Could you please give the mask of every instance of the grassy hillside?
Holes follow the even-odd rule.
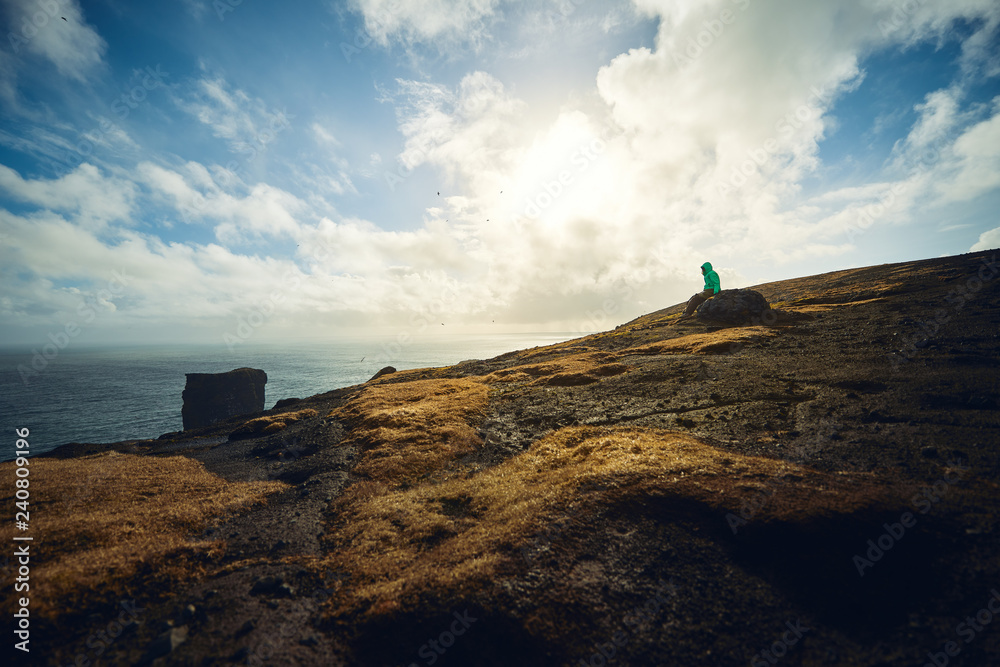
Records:
[[[112,618],[121,599],[137,599],[145,611],[101,652],[110,663],[394,665],[765,664],[844,665],[921,664],[956,641],[949,664],[1000,664],[1000,631],[960,624],[986,607],[999,581],[1000,450],[1000,267],[989,252],[837,272],[756,286],[776,311],[746,326],[672,325],[684,307],[679,304],[581,339],[441,368],[399,372],[260,414],[152,441],[68,446],[32,464],[44,516],[57,517],[38,548],[38,619],[50,664],[65,664],[81,653],[96,659],[86,640]]]

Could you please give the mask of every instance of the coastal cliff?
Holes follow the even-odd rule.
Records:
[[[847,270],[755,286],[774,309],[741,326],[699,321],[674,326],[683,303],[572,341],[444,367],[393,372],[358,385],[148,441],[66,446],[31,461],[33,509],[54,520],[39,528],[32,577],[32,622],[41,664],[69,665],[80,657],[109,664],[498,665],[855,665],[924,664],[940,653],[953,665],[1000,664],[1000,629],[976,614],[1000,605],[1000,374],[1000,266],[991,252]]]

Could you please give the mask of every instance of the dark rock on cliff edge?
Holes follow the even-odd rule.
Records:
[[[224,373],[186,373],[186,385],[182,395],[183,399],[182,416],[184,430],[208,426],[235,416],[258,412],[264,409],[266,374],[262,369],[241,368]]]
[[[372,381],[387,375],[397,372],[395,368],[391,366],[386,366],[379,370],[369,381]]]

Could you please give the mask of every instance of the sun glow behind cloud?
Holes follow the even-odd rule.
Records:
[[[857,265],[916,258],[995,245],[997,220],[982,216],[1000,197],[1000,66],[997,31],[1000,9],[988,0],[913,5],[912,12],[889,2],[794,2],[637,0],[633,3],[556,2],[539,9],[497,0],[407,3],[361,0],[349,6],[300,8],[281,17],[245,3],[222,14],[194,1],[165,24],[150,20],[141,8],[91,15],[69,0],[64,21],[45,26],[20,48],[1,52],[4,129],[0,134],[0,253],[4,284],[0,313],[5,339],[31,342],[69,319],[82,301],[97,304],[99,340],[219,339],[256,308],[270,308],[258,340],[358,331],[409,331],[420,314],[435,311],[453,330],[578,330],[607,325],[683,300],[698,286],[697,265],[710,258],[728,287]],[[946,86],[928,87],[909,79],[913,97],[892,102],[900,113],[849,132],[839,119],[880,94],[869,86],[879,53],[914,54],[935,43]],[[565,56],[574,33],[600,39],[588,51],[608,53],[589,70]],[[113,103],[159,61],[168,75],[124,108]],[[149,45],[173,40],[181,54],[151,46],[122,58],[127,29],[151,31]],[[123,293],[98,300],[114,269],[132,277]],[[34,4],[5,0],[3,13],[14,27]],[[869,141],[895,124],[904,128],[882,150]],[[255,59],[262,44],[275,49],[273,67]],[[248,46],[245,34],[258,34],[259,46]],[[201,33],[197,49],[187,34]]]

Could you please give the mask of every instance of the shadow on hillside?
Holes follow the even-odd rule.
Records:
[[[510,665],[537,667],[561,663],[542,642],[532,635],[521,620],[488,613],[476,604],[460,604],[452,611],[427,614],[426,611],[443,605],[427,603],[417,610],[380,618],[360,627],[352,663],[374,667],[433,664],[443,667],[506,667]],[[453,634],[452,629],[462,634]]]
[[[750,523],[731,539],[734,558],[748,570],[773,583],[798,605],[807,610],[820,622],[831,625],[860,641],[873,640],[883,633],[905,622],[908,613],[923,607],[942,594],[950,548],[933,527],[930,518],[920,516],[916,524],[890,543],[885,525],[899,524],[900,512],[811,518],[800,523]],[[871,540],[877,544],[880,539],[889,549],[868,554]],[[859,567],[864,574],[860,575],[855,555],[867,560],[869,555],[875,557]]]

